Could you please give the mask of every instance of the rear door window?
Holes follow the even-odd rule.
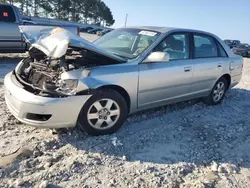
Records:
[[[13,10],[11,6],[7,6],[4,5],[0,6],[0,22],[16,22],[16,18]]]
[[[228,57],[228,56],[225,50],[221,44],[217,41],[217,45],[219,50],[219,56],[222,57]]]
[[[218,53],[217,46],[215,41],[212,37],[205,35],[194,34],[194,57],[197,58],[203,58],[218,57]]]

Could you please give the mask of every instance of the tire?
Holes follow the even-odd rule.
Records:
[[[111,134],[115,132],[122,126],[126,119],[128,114],[128,107],[126,102],[124,98],[117,92],[113,90],[100,90],[93,94],[93,95],[84,105],[79,114],[78,119],[78,126],[85,132],[90,135],[95,136],[109,134]]]
[[[208,105],[216,105],[220,103],[221,103],[221,102],[224,98],[226,92],[228,88],[228,82],[226,78],[222,77],[216,82],[216,83],[210,93],[208,97],[203,98],[203,102]],[[220,92],[219,93],[220,89],[218,91],[219,83],[221,87],[223,84],[223,90]],[[216,95],[217,97],[214,96]],[[217,89],[217,93],[216,91]],[[221,93],[222,92],[224,93]],[[215,94],[216,93],[218,94]]]

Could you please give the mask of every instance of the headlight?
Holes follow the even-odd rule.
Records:
[[[78,81],[77,79],[68,79],[66,80],[60,80],[58,84],[58,88],[57,91],[67,95],[72,95],[76,94],[77,91]]]

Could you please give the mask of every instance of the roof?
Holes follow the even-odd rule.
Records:
[[[165,33],[171,31],[176,31],[191,32],[196,32],[213,35],[212,33],[206,32],[201,30],[187,29],[183,28],[167,27],[150,26],[132,26],[130,27],[125,27],[128,28],[133,28],[145,30],[149,30],[156,31],[161,33]]]
[[[145,30],[151,30],[163,33],[169,32],[167,31],[178,29],[178,28],[167,27],[163,27],[151,26],[134,26],[132,27],[125,27],[128,28],[135,28]]]

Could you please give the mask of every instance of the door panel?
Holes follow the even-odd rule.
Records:
[[[0,37],[0,48],[7,49],[9,48],[14,49],[20,49],[21,51],[23,44],[22,46],[21,34],[19,30],[18,25],[17,23],[14,23],[0,22],[1,32],[2,33]]]
[[[174,60],[167,62],[158,63],[140,64],[139,67],[139,81],[138,100],[138,104],[139,108],[146,108],[152,105],[157,105],[157,103],[161,104],[170,100],[189,95],[191,91],[192,78],[193,70],[193,60],[186,59],[188,60]]]
[[[0,8],[0,26],[1,30],[0,43],[0,50],[3,51],[8,51],[8,49],[15,50],[21,50],[23,45],[22,40],[21,34],[18,27],[19,26],[17,16],[14,11],[12,7],[7,5],[1,5]]]
[[[224,65],[226,65],[228,64],[224,61],[228,58],[204,58],[202,59],[194,59],[194,71],[193,78],[192,91],[196,93],[209,92],[209,91],[213,86],[218,78],[222,75]]]

